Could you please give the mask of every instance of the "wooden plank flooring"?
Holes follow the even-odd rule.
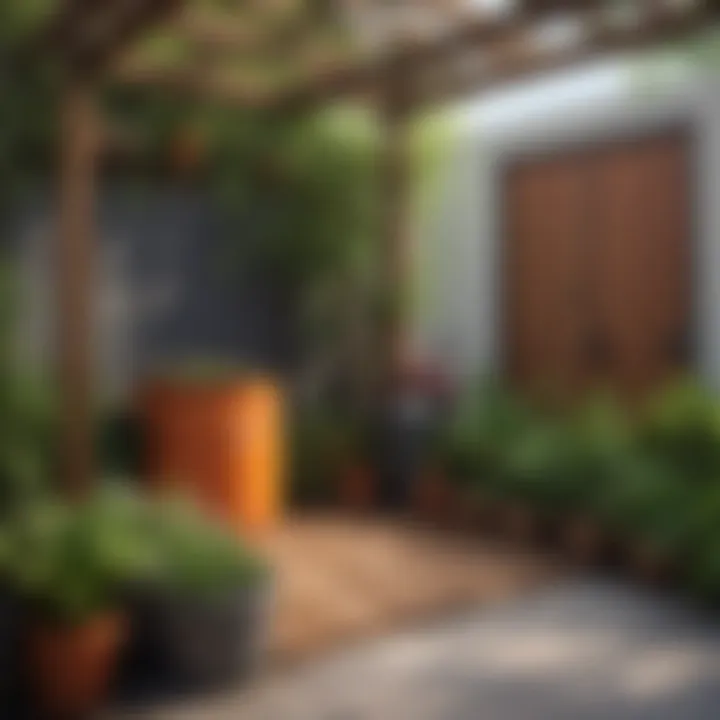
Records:
[[[334,515],[300,517],[288,520],[279,530],[257,542],[276,568],[276,591],[270,663],[275,664],[301,659],[325,649],[402,626],[429,616],[512,597],[558,576],[560,568],[549,559],[482,539],[456,536],[413,525],[397,519],[365,519]]]

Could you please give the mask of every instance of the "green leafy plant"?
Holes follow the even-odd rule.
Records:
[[[26,502],[47,490],[47,480],[51,477],[54,463],[54,448],[53,433],[55,429],[56,411],[53,393],[44,379],[24,368],[15,348],[16,332],[17,294],[12,272],[13,264],[5,260],[0,265],[0,514],[12,512],[20,503]]]
[[[608,480],[602,489],[597,512],[614,531],[631,542],[636,541],[674,555],[679,554],[687,547],[692,522],[691,513],[692,489],[670,466],[654,457],[639,452],[633,457],[628,459],[624,467]]]
[[[236,534],[215,519],[206,517],[190,499],[177,496],[158,500],[147,506],[143,519],[144,528],[140,534],[150,551],[148,556],[153,561],[145,567],[151,571],[141,578],[157,587],[183,595],[211,595],[261,582],[268,572],[268,566],[249,550]]]
[[[560,425],[562,429],[558,441],[558,457],[556,463],[555,489],[550,499],[558,510],[579,510],[590,513],[595,512],[599,493],[619,475],[623,473],[631,459],[634,446],[634,435],[628,419],[622,409],[609,398],[599,396],[589,400],[576,412],[563,419]]]
[[[505,452],[501,459],[501,471],[495,484],[495,491],[503,496],[535,504],[545,508],[556,508],[566,497],[570,488],[570,484],[575,478],[569,470],[567,459],[566,433],[560,424],[547,420],[537,420],[532,426],[528,426],[512,445],[505,448]]]
[[[33,610],[44,618],[63,623],[80,622],[96,613],[115,608],[122,602],[123,592],[129,584],[157,568],[158,556],[143,528],[144,502],[133,494],[116,487],[102,489],[84,502],[72,503],[49,497],[27,505],[7,524],[8,556],[4,569],[8,584]]]
[[[445,429],[440,436],[439,453],[450,475],[472,488],[487,490],[499,484],[505,471],[506,460],[519,438],[527,433],[533,421],[532,417],[527,407],[501,385],[486,381],[467,391],[458,403]]]
[[[720,599],[720,536],[718,518],[712,530],[703,534],[693,546],[692,552],[687,553],[685,559],[685,578],[692,592],[702,599],[716,604]]]
[[[7,524],[4,538],[0,535],[0,566],[9,585],[26,604],[44,618],[63,623],[81,622],[92,615],[121,606],[131,589],[146,586],[161,587],[173,593],[205,595],[257,582],[268,572],[266,566],[233,534],[218,522],[205,517],[191,501],[185,498],[151,499],[118,482],[105,485],[84,502],[73,503],[51,498],[29,504]]]
[[[711,481],[720,476],[720,405],[715,397],[698,383],[687,380],[670,387],[662,393],[652,405],[641,428],[640,443],[651,454],[672,467],[689,482]]]
[[[291,431],[291,491],[293,500],[302,504],[328,500],[333,496],[336,483],[345,464],[365,461],[368,453],[367,431],[365,423],[360,418],[336,411],[324,404],[315,402],[298,408],[292,418]]]
[[[259,371],[254,371],[246,365],[228,359],[209,357],[191,357],[166,364],[156,369],[153,376],[156,380],[189,385],[210,385],[237,381],[249,375],[257,375]]]

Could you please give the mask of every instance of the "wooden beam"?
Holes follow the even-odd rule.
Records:
[[[412,182],[413,177],[410,122],[412,117],[413,101],[411,78],[407,74],[409,67],[398,61],[388,69],[383,90],[381,110],[382,114],[381,176],[383,213],[380,256],[382,263],[380,270],[387,312],[384,326],[381,330],[381,346],[387,353],[383,363],[386,387],[392,388],[403,372],[408,358],[409,345],[407,317],[411,258]]]
[[[133,39],[171,13],[183,0],[65,0],[45,27],[26,47],[27,54],[43,53],[54,56],[74,74],[99,75],[107,64]]]
[[[196,68],[188,68],[178,69],[120,64],[112,70],[112,76],[115,81],[133,88],[163,91],[202,102],[207,102],[239,107],[251,110],[260,110],[272,107],[273,96],[261,88],[245,83],[218,80],[212,74]]]
[[[602,20],[597,13],[589,13],[585,18],[585,38],[576,45],[550,50],[535,45],[527,34],[518,36],[504,45],[495,46],[492,52],[477,55],[478,69],[474,75],[466,71],[456,74],[437,72],[429,86],[419,76],[418,103],[426,105],[457,100],[468,95],[496,88],[509,83],[531,79],[542,74],[591,62],[609,53],[626,51],[633,52],[670,42],[682,40],[720,20],[720,0],[706,0],[693,10],[685,13],[666,11],[653,13],[647,20],[637,25],[616,25]]]
[[[379,57],[356,58],[328,67],[308,80],[276,93],[272,103],[276,108],[290,110],[365,91],[370,87],[377,87],[385,83],[383,79],[390,66],[426,64],[438,62],[449,54],[456,54],[460,46],[489,42],[528,26],[537,16],[526,14],[503,14],[499,15],[475,17],[453,32],[448,32],[431,41],[413,42],[407,39],[396,49]],[[177,91],[185,82],[192,94],[202,93],[202,88],[198,87],[197,76],[193,68],[180,68],[155,72],[150,68],[136,67],[119,71],[116,77],[121,82],[146,86],[148,77],[154,75],[160,85],[166,81]],[[225,99],[215,86],[207,90],[206,97],[219,103]],[[230,94],[242,95],[242,91]]]
[[[73,497],[82,497],[89,489],[94,479],[93,441],[94,437],[92,398],[93,357],[92,310],[93,306],[92,269],[94,257],[94,229],[96,172],[99,138],[99,125],[94,102],[94,87],[88,80],[72,80],[66,87],[62,98],[58,201],[58,232],[55,256],[56,286],[58,373],[61,415],[60,430],[61,481],[63,490]]]
[[[68,50],[69,59],[74,71],[82,72],[90,68],[97,73],[104,70],[133,40],[171,14],[178,6],[180,0],[116,0],[99,23],[85,25],[84,32],[77,33],[73,47]]]
[[[537,20],[546,14],[527,13],[467,25],[437,41],[399,49],[390,56],[345,68],[296,86],[276,97],[274,103],[277,107],[289,110],[363,91],[370,86],[379,86],[392,64],[401,63],[414,71],[419,103],[429,103],[455,99],[460,95],[539,73],[571,66],[575,63],[594,59],[604,53],[639,49],[683,38],[702,29],[720,18],[720,0],[698,0],[695,6],[683,11],[656,0],[645,0],[643,7],[651,11],[635,25],[618,23],[604,13],[591,9],[574,15],[578,22],[589,29],[586,39],[578,45],[553,51],[535,47],[531,39],[542,26]],[[452,74],[444,75],[440,68],[450,65],[465,53],[473,51],[487,53],[487,70],[471,82],[456,83]],[[433,74],[438,86],[429,93],[423,90],[422,74]]]

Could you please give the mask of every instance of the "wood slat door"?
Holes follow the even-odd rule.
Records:
[[[596,204],[597,230],[593,262],[589,275],[593,284],[592,333],[596,336],[601,356],[595,366],[598,374],[627,395],[644,395],[688,364],[690,315],[691,225],[689,156],[684,136],[678,134],[648,139],[603,151],[593,159],[593,197]]]
[[[572,395],[598,385],[613,387],[627,396],[641,396],[687,365],[691,304],[691,190],[688,145],[685,135],[675,133],[517,164],[511,169],[506,187],[505,280],[505,339],[506,367],[513,381],[524,389]]]
[[[584,288],[582,279],[583,249],[577,239],[583,235],[586,219],[586,199],[587,167],[574,157],[545,160],[517,166],[511,171],[507,199],[507,241],[505,249],[506,279],[505,295],[506,331],[506,362],[513,380],[525,390],[540,393],[573,392],[585,383],[582,351]]]

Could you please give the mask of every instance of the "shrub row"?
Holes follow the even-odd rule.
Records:
[[[574,411],[557,414],[536,411],[502,387],[488,384],[465,395],[438,439],[434,456],[452,482],[475,500],[520,503],[554,520],[570,516],[590,518],[622,542],[639,545],[670,560],[697,591],[709,599],[720,599],[720,401],[705,389],[691,382],[682,382],[662,392],[642,409],[628,410],[606,398],[595,398]]]

